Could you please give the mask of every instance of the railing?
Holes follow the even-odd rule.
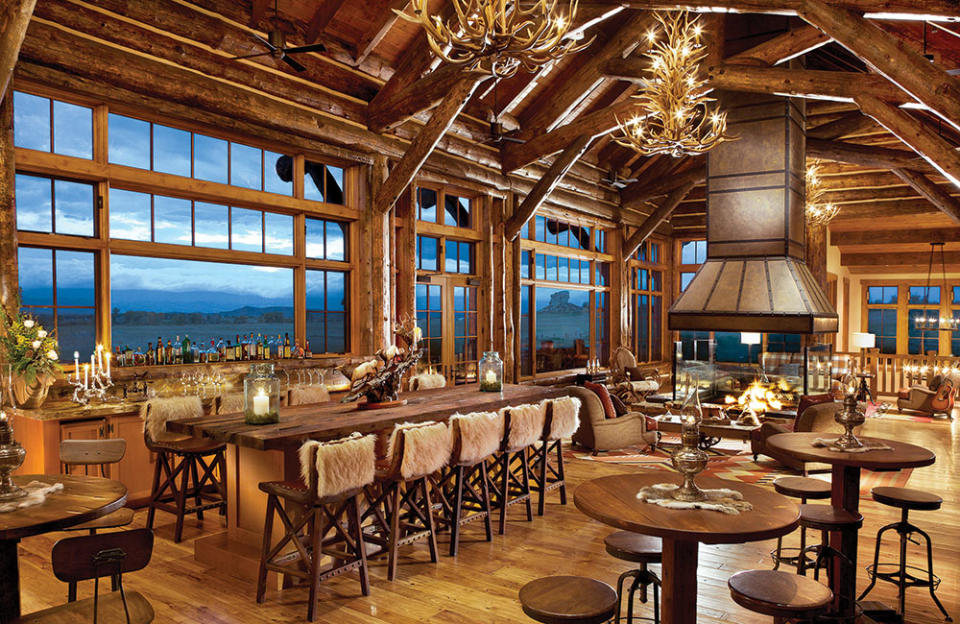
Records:
[[[875,375],[870,384],[874,396],[883,395],[896,395],[900,389],[911,385],[926,383],[933,375],[947,373],[960,374],[960,358],[945,356],[917,355],[897,355],[881,354],[875,351],[869,351],[866,355],[866,370]],[[849,358],[859,362],[861,357],[859,353],[836,353],[841,358]]]

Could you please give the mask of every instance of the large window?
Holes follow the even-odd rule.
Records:
[[[18,150],[34,150],[18,162],[16,188],[20,286],[24,310],[58,333],[63,359],[72,361],[73,350],[88,354],[98,342],[144,350],[161,336],[165,342],[186,335],[203,347],[249,334],[309,342],[314,354],[350,352],[351,210],[344,207],[346,184],[353,174],[336,165],[246,142],[242,137],[216,136],[108,111],[102,116],[89,107],[17,91],[14,95],[15,144]],[[294,292],[304,293],[301,314],[296,314]],[[304,176],[304,185],[293,184],[295,174]],[[70,168],[76,157],[90,162]],[[93,136],[106,136],[105,143],[93,142]]]
[[[416,304],[417,324],[421,328],[423,347],[425,351],[425,360],[431,366],[441,367],[443,363],[442,351],[443,323],[443,289],[441,285],[416,284]]]
[[[664,274],[666,266],[660,263],[660,242],[646,241],[641,244],[630,265],[632,277],[631,283],[634,314],[633,350],[638,361],[656,361],[664,358],[662,347]]]
[[[589,358],[590,326],[590,291],[582,290],[537,287],[535,298],[537,358],[537,372],[544,372],[583,367]]]
[[[453,227],[469,229],[473,228],[473,208],[471,199],[447,190],[419,187],[417,191],[417,220]],[[444,206],[441,211],[438,206]]]

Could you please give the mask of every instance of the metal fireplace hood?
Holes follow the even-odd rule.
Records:
[[[722,93],[720,100],[728,112],[728,129],[740,139],[720,144],[708,153],[706,189],[707,217],[707,259],[669,311],[668,324],[670,330],[703,330],[786,333],[826,333],[838,330],[838,315],[805,264],[805,217],[804,213],[805,127],[803,102],[776,96],[761,96],[754,94]]]

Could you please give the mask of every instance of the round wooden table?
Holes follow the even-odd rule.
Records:
[[[812,446],[817,438],[831,438],[839,435],[820,432],[779,433],[766,440],[770,448],[802,460],[832,464],[832,505],[858,514],[860,494],[860,473],[862,468],[874,470],[892,470],[925,466],[933,464],[936,458],[933,452],[922,447],[893,440],[858,436],[866,444],[889,446],[893,450],[877,450],[855,453],[837,451],[824,447]],[[830,542],[832,547],[840,551],[852,562],[852,566],[842,566],[837,558],[831,588],[835,593],[836,606],[849,614],[853,609],[856,596],[856,583],[858,530],[831,532]]]
[[[753,510],[734,515],[714,511],[691,509],[671,509],[638,500],[636,496],[641,488],[659,483],[681,483],[680,475],[667,473],[627,474],[599,478],[581,484],[573,494],[577,509],[590,517],[617,528],[662,538],[662,621],[666,624],[695,624],[697,620],[697,568],[699,543],[714,544],[733,544],[769,539],[789,533],[798,526],[799,508],[786,497],[766,488],[718,478],[698,478],[696,483],[705,489],[725,488],[737,490],[754,506]]]
[[[63,491],[52,494],[41,504],[0,514],[0,624],[13,620],[20,616],[20,601],[18,555],[18,543],[22,538],[67,528],[90,521],[117,510],[125,504],[128,490],[122,483],[108,479],[78,475],[49,474],[13,476],[13,482],[22,487],[34,480],[48,484],[63,483]]]

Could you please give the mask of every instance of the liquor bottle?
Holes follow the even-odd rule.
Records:
[[[254,344],[255,352],[255,356],[257,360],[263,360],[263,353],[262,334],[258,333]]]
[[[134,352],[132,348],[128,346],[125,346],[124,353],[124,359],[126,363],[125,365],[130,366],[135,365]]]
[[[224,342],[222,338],[220,338],[217,343],[218,361],[226,361],[226,348]]]
[[[293,357],[299,359],[303,359],[304,353],[300,346],[298,339],[295,339],[294,344],[293,352]]]
[[[284,355],[283,356],[284,359],[289,359],[292,357],[291,346],[288,333],[285,333],[284,337],[283,350]]]
[[[248,361],[251,359],[250,340],[249,334],[242,336],[242,354],[243,360]]]
[[[210,347],[207,353],[207,362],[219,362],[219,352],[215,345],[215,342],[212,338],[210,342]]]
[[[234,360],[239,361],[243,359],[242,351],[242,347],[240,341],[240,335],[236,333],[236,340],[234,348],[235,352]]]
[[[164,354],[162,337],[158,337],[154,354],[154,363],[157,365],[164,365]]]
[[[231,343],[229,338],[226,343],[225,352],[225,361],[235,361],[235,350]]]
[[[173,364],[183,364],[182,351],[181,340],[179,335],[177,335],[171,349],[173,356]]]
[[[310,343],[309,339],[306,339],[305,344],[305,350],[304,357],[307,358],[312,358],[313,356],[310,345]]]
[[[153,343],[149,341],[145,355],[145,364],[149,366],[154,364],[155,351],[153,347]]]
[[[268,360],[271,358],[270,347],[269,342],[267,336],[262,336],[261,341],[261,349],[262,355],[264,360]]]
[[[186,333],[184,339],[181,344],[182,352],[182,360],[184,364],[188,364],[192,363],[193,357],[193,353],[191,347],[191,343],[189,337]]]

